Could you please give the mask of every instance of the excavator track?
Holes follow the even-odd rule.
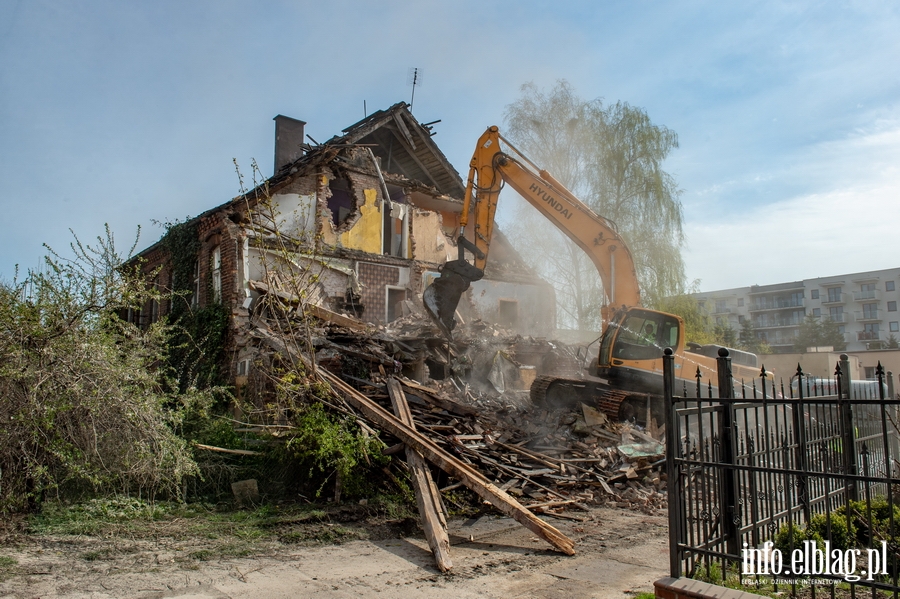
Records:
[[[596,407],[613,421],[630,420],[645,420],[647,401],[654,402],[660,398],[643,393],[637,393],[614,388],[603,382],[586,379],[572,379],[548,376],[537,376],[532,384],[530,391],[532,404],[553,409],[577,407],[580,402]]]

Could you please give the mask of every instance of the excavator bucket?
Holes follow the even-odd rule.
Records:
[[[436,279],[423,292],[423,302],[427,312],[448,338],[452,337],[452,331],[456,324],[455,313],[462,295],[469,287],[471,283],[483,277],[483,271],[461,260],[455,260],[445,264],[440,277]]]

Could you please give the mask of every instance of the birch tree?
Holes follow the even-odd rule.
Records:
[[[505,134],[524,154],[559,180],[598,214],[615,223],[632,252],[645,306],[655,306],[664,297],[683,293],[685,277],[681,249],[684,242],[682,205],[679,199],[680,191],[673,177],[662,169],[662,162],[678,144],[676,133],[662,126],[654,125],[644,110],[622,102],[605,105],[601,99],[582,100],[566,80],[561,80],[549,91],[541,90],[531,83],[523,85],[521,97],[507,107],[505,115]],[[515,215],[508,236],[523,255],[558,291],[559,323],[583,330],[599,330],[599,310],[603,296],[600,277],[585,255],[527,204],[520,200],[513,209]]]

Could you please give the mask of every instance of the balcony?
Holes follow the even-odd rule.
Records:
[[[836,314],[823,314],[821,315],[823,319],[829,319],[836,323],[847,323],[852,321],[851,313],[842,313],[844,312]]]
[[[790,308],[800,308],[804,307],[804,300],[776,299],[771,301],[758,301],[751,304],[749,308],[751,312],[756,311],[785,309]]]
[[[876,300],[880,300],[881,296],[880,291],[876,290],[869,290],[863,291],[853,292],[853,297],[855,301]]]
[[[803,321],[800,319],[785,319],[781,320],[760,320],[753,323],[754,328],[762,329],[799,326]]]
[[[860,322],[867,322],[880,321],[882,318],[882,310],[876,309],[869,310],[859,311],[855,312],[857,320]]]
[[[866,331],[857,333],[858,341],[871,341],[880,339],[879,332],[875,331]]]
[[[732,313],[732,309],[724,307],[716,307],[713,312],[714,315],[724,314],[728,314]]]
[[[842,304],[846,303],[845,296],[844,294],[838,294],[834,295],[820,296],[822,305],[835,305]]]

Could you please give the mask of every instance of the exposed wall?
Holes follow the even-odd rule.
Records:
[[[381,254],[383,216],[381,211],[376,204],[378,197],[377,189],[367,188],[363,190],[364,204],[359,208],[360,217],[350,229],[340,235],[340,245],[346,248],[358,250],[373,254]]]
[[[468,302],[462,302],[461,306],[468,303],[470,308],[475,310],[468,315],[505,326],[520,334],[538,337],[551,337],[556,329],[555,314],[555,292],[551,286],[544,284],[515,283],[482,279],[473,283],[466,295]],[[514,325],[509,324],[511,305],[516,305]]]
[[[275,210],[275,224],[279,232],[310,242],[316,231],[316,198],[314,194],[306,194],[288,193],[286,194],[277,194],[272,197],[272,204]]]
[[[440,213],[417,209],[413,209],[411,216],[412,235],[414,243],[413,255],[414,259],[432,263],[441,264],[448,260],[455,259],[456,247],[451,244],[444,232]]]

